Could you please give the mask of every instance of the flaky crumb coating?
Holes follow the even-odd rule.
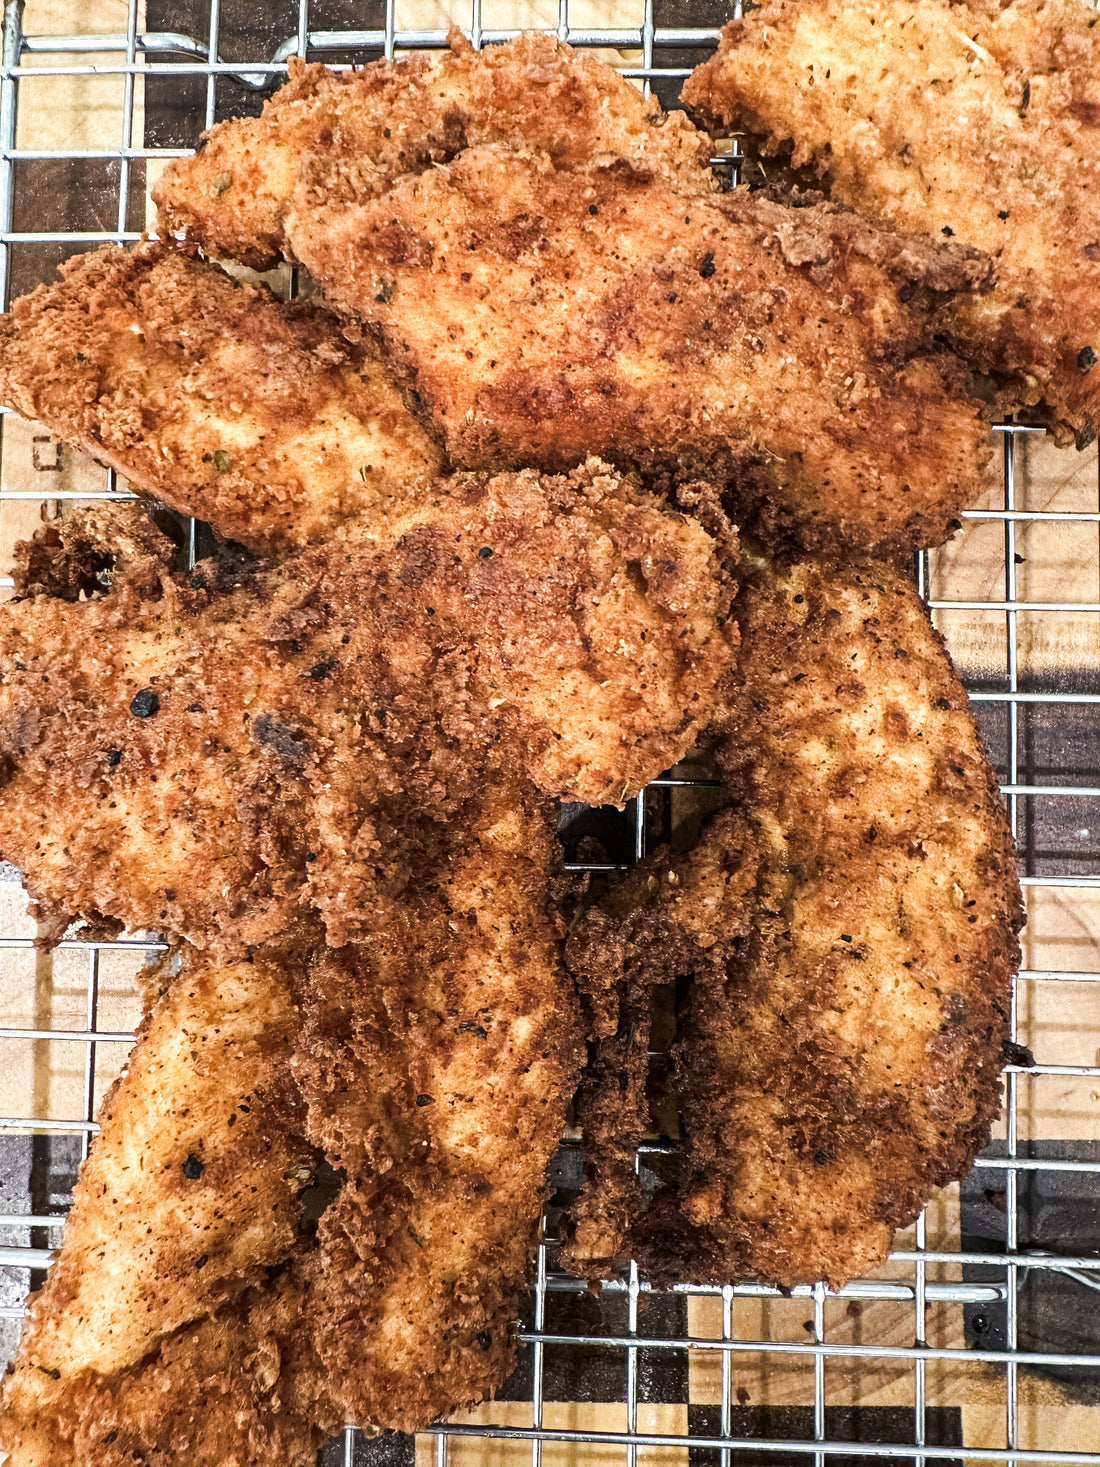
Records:
[[[558,862],[551,810],[521,777],[501,776],[485,785],[460,818],[424,835],[415,870],[390,890],[387,924],[370,943],[326,951],[314,929],[226,968],[191,955],[142,1034],[128,1075],[113,1094],[81,1178],[60,1261],[39,1296],[4,1396],[0,1440],[14,1466],[146,1467],[307,1467],[322,1441],[349,1420],[365,1428],[411,1431],[495,1391],[512,1365],[520,1292],[530,1272],[550,1157],[559,1142],[582,1054],[577,1004],[561,960],[560,926],[551,900]],[[114,1287],[128,1260],[128,1318]],[[96,1297],[103,1301],[105,1319],[88,1318]]]
[[[361,525],[279,564],[200,563],[192,575],[172,574],[148,547],[134,546],[113,570],[109,552],[118,512],[92,511],[38,533],[17,576],[21,588],[44,593],[4,608],[0,623],[0,849],[25,872],[29,890],[62,927],[67,916],[102,917],[232,951],[272,939],[303,911],[320,912],[332,944],[363,938],[388,919],[388,885],[407,868],[423,824],[454,817],[494,770],[518,768],[545,791],[595,803],[620,803],[684,753],[712,717],[731,665],[737,629],[727,618],[733,586],[722,564],[733,549],[594,461],[568,478],[525,473],[450,481],[380,532]],[[80,583],[67,544],[89,562],[84,581],[115,577],[110,594],[73,603],[48,594]]]
[[[454,163],[395,185],[383,198],[350,207],[305,205],[287,219],[296,252],[337,305],[375,324],[394,372],[423,400],[455,464],[485,467],[576,464],[589,452],[626,464],[731,476],[739,514],[763,534],[893,554],[946,539],[977,487],[991,441],[978,404],[967,396],[958,366],[934,341],[935,303],[986,284],[989,263],[979,254],[877,229],[848,212],[807,198],[798,209],[744,190],[687,201],[653,176],[621,165],[570,173],[533,154],[486,148],[466,150]]]
[[[208,254],[264,268],[294,253],[285,231],[285,216],[301,179],[306,176],[330,197],[382,193],[396,178],[447,162],[465,147],[502,141],[542,149],[564,166],[584,165],[603,154],[644,163],[685,194],[707,193],[718,188],[708,166],[713,143],[680,112],[668,114],[611,68],[545,34],[529,34],[476,53],[456,29],[445,53],[418,52],[396,61],[381,60],[343,75],[292,59],[289,82],[266,104],[261,118],[227,120],[208,132],[194,157],[171,163],[153,190],[162,233],[183,232]]]
[[[955,346],[986,370],[1011,377],[1008,404],[1039,404],[1060,441],[1091,441],[1100,417],[1100,259],[1100,42],[1094,9],[1075,0],[1014,0],[1006,5],[929,0],[770,0],[724,29],[717,56],[696,71],[684,87],[683,101],[710,119],[761,135],[772,152],[793,147],[792,162],[815,166],[835,198],[900,228],[956,237],[985,251],[996,261],[997,287],[991,295],[954,302],[944,324]]]
[[[110,246],[67,262],[62,283],[40,286],[0,319],[0,400],[121,473],[133,489],[210,523],[221,534],[262,553],[283,552],[321,538],[356,514],[380,517],[444,467],[440,450],[410,412],[389,373],[365,345],[351,346],[329,314],[313,306],[281,303],[263,286],[239,284],[219,268],[149,242],[129,251]]]
[[[1000,1075],[1022,907],[1007,819],[961,686],[910,582],[881,563],[842,565],[811,560],[785,567],[749,556],[736,609],[742,628],[741,677],[717,751],[731,804],[688,858],[658,857],[633,877],[626,914],[618,896],[584,918],[570,938],[570,960],[585,986],[624,982],[632,989],[689,975],[693,981],[676,1053],[676,1075],[686,1147],[679,1182],[658,1197],[625,1239],[656,1280],[758,1278],[785,1286],[822,1279],[835,1287],[882,1262],[895,1229],[913,1220],[933,1189],[963,1175],[986,1140],[1000,1104]],[[586,1199],[572,1266],[587,1273],[623,1242],[623,1201]],[[638,1114],[627,1106],[624,1126],[636,1135]]]

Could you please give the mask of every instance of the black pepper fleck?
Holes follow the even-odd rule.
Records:
[[[142,718],[150,717],[156,714],[160,708],[159,698],[156,692],[150,688],[146,688],[139,691],[130,702],[129,710],[135,717]]]
[[[1007,220],[1010,216],[1009,210],[1002,210],[998,212],[998,218],[1003,221]]]
[[[594,216],[598,215],[599,211],[598,206],[594,204],[591,204],[588,211],[590,215]]]
[[[194,1153],[190,1154],[182,1165],[183,1174],[192,1181],[201,1177],[204,1168],[203,1163]]]
[[[494,553],[493,549],[488,546],[481,546],[477,553],[479,558],[484,559],[490,558]]]
[[[106,760],[109,767],[115,767],[120,764],[122,757],[121,751],[115,748],[107,750]]]
[[[203,1253],[196,1259],[195,1266],[196,1270],[201,1270],[209,1260],[209,1254]]]
[[[944,236],[953,237],[956,232],[949,226],[943,226],[942,231],[941,231]]]
[[[433,1097],[426,1094],[419,1094],[416,1099],[416,1103],[417,1107],[423,1107],[433,1103]]]
[[[1086,374],[1097,361],[1097,356],[1095,351],[1089,345],[1080,350],[1077,356],[1077,365],[1082,374]]]
[[[492,1345],[492,1338],[491,1333],[487,1330],[482,1330],[477,1337],[477,1342],[480,1348],[484,1351],[488,1351]]]
[[[704,256],[698,272],[702,278],[712,278],[716,272],[716,267],[713,252],[708,251]]]

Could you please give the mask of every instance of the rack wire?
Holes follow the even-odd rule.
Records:
[[[1100,1463],[1100,1331],[1088,1328],[1100,1276],[1100,1146],[1097,1141],[1100,1059],[1100,782],[1100,487],[1095,453],[1058,455],[1034,427],[999,424],[1000,469],[953,547],[918,558],[918,584],[961,664],[1001,781],[1019,848],[1032,934],[1012,1002],[1012,1038],[1037,1050],[1036,1064],[1007,1066],[1004,1125],[968,1181],[933,1204],[876,1275],[839,1290],[685,1286],[659,1297],[635,1268],[597,1297],[558,1268],[554,1207],[548,1214],[534,1286],[520,1330],[521,1366],[500,1401],[409,1441],[363,1441],[351,1428],[322,1455],[325,1464],[574,1462],[853,1463]],[[201,127],[260,104],[296,53],[342,66],[409,48],[446,45],[446,20],[428,3],[380,0],[355,14],[340,0],[271,0],[259,18],[232,0],[126,0],[124,29],[117,0],[8,0],[0,61],[0,305],[77,249],[141,237],[146,187],[165,160],[191,151]],[[72,1171],[94,1133],[97,1103],[133,1038],[127,975],[164,945],[155,940],[65,941],[49,961],[36,954],[13,871],[0,869],[0,1101],[14,1113],[0,1117],[0,1336],[13,1349],[26,1292],[54,1256]],[[476,46],[500,41],[534,24],[601,55],[670,105],[689,71],[710,49],[723,12],[702,0],[578,0],[501,4],[473,0],[464,27]],[[76,460],[9,415],[0,417],[0,530],[5,545],[72,500],[129,497],[112,472]],[[658,781],[634,803],[616,855],[591,870],[631,864],[662,836],[678,793],[701,782],[689,775]],[[97,124],[77,136],[41,124],[51,85],[76,108],[93,103]],[[578,1145],[568,1141],[554,1169],[564,1195],[580,1178]],[[1054,1196],[1074,1226],[1042,1236],[1043,1203]],[[653,1168],[675,1143],[655,1137],[639,1150],[639,1168]],[[981,1236],[981,1216],[994,1210],[1000,1236]],[[186,538],[192,565],[202,536],[191,523]]]

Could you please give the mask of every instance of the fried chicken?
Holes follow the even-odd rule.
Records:
[[[787,566],[751,553],[735,609],[742,628],[739,686],[716,749],[730,802],[688,858],[659,854],[576,925],[568,959],[584,985],[601,993],[616,983],[636,1009],[649,986],[689,975],[693,979],[675,1055],[685,1149],[679,1178],[637,1219],[637,1198],[618,1175],[583,1200],[569,1262],[582,1275],[605,1270],[613,1256],[630,1246],[656,1281],[680,1278],[725,1282],[750,1276],[784,1286],[822,1279],[835,1287],[883,1261],[895,1229],[914,1219],[932,1190],[963,1175],[986,1140],[1000,1103],[1000,1075],[1022,910],[1007,819],[963,691],[911,583],[884,564],[811,560]],[[644,1117],[630,1092],[616,1118],[613,1101],[624,1061],[619,1055],[591,1112],[597,1158],[636,1142]]]
[[[202,562],[191,576],[170,574],[155,545],[133,538],[112,572],[108,553],[118,516],[102,510],[40,532],[16,578],[21,589],[75,589],[114,576],[111,594],[71,603],[45,593],[6,608],[0,623],[0,844],[59,931],[72,915],[155,929],[230,953],[271,940],[310,909],[321,914],[331,944],[364,939],[392,920],[392,889],[414,865],[422,828],[452,817],[499,770],[520,769],[544,791],[596,803],[620,803],[683,754],[711,719],[732,663],[731,582],[723,567],[734,548],[594,461],[568,478],[531,473],[449,481],[379,529],[352,522],[342,535],[276,565]]]
[[[392,904],[389,927],[368,944],[328,951],[313,932],[226,969],[191,956],[147,1027],[82,1173],[60,1261],[35,1300],[14,1372],[6,1382],[0,1439],[16,1467],[128,1467],[138,1459],[149,1467],[306,1467],[324,1438],[350,1420],[366,1428],[413,1430],[496,1389],[511,1365],[519,1297],[534,1250],[548,1162],[560,1138],[580,1059],[577,1006],[562,964],[559,922],[550,903],[557,861],[550,810],[522,777],[487,780],[461,819],[438,825]],[[127,1312],[114,1284],[129,1260],[128,1300],[143,1305]],[[87,1322],[98,1298],[110,1323]],[[135,1116],[147,1116],[138,1136],[126,1133]],[[236,1202],[253,1191],[243,1217]],[[151,1116],[167,1095],[168,1113]]]
[[[383,517],[392,504],[414,496],[419,482],[443,470],[441,451],[408,410],[389,373],[366,348],[350,346],[331,316],[313,306],[281,304],[265,287],[240,284],[215,267],[153,243],[129,251],[110,246],[67,262],[61,284],[41,286],[0,319],[0,400],[123,474],[134,490],[209,522],[219,533],[259,552],[281,552],[321,538],[355,514]]]
[[[299,1016],[284,959],[259,958],[225,966],[191,958],[143,1023],[126,1072],[106,1096],[99,1117],[101,1130],[82,1173],[66,1228],[64,1250],[33,1302],[23,1343],[24,1357],[47,1372],[63,1362],[65,1377],[91,1370],[110,1375],[138,1363],[159,1337],[216,1308],[221,1298],[263,1278],[265,1266],[281,1261],[296,1244],[301,1191],[314,1172],[313,1150],[303,1140],[304,1109],[292,1085],[288,1057]]]
[[[455,464],[496,468],[530,462],[558,467],[582,461],[588,452],[641,468],[733,475],[737,514],[769,536],[791,532],[806,543],[852,544],[892,554],[944,540],[974,493],[991,440],[977,404],[965,395],[957,364],[932,341],[933,302],[984,284],[988,263],[975,253],[883,231],[825,203],[795,209],[744,190],[688,202],[656,178],[621,165],[564,173],[536,155],[486,148],[466,150],[453,164],[398,183],[383,197],[353,207],[306,202],[287,219],[295,251],[338,306],[365,316],[380,331],[393,369],[424,401]]]
[[[1093,8],[1073,0],[1013,0],[1006,4],[934,0],[769,0],[723,30],[718,54],[695,72],[683,89],[683,100],[706,117],[761,135],[767,152],[788,150],[795,165],[811,164],[827,181],[833,197],[900,228],[956,238],[986,251],[997,264],[997,287],[991,295],[955,301],[945,323],[954,344],[987,371],[1011,377],[1010,403],[1040,404],[1059,441],[1091,442],[1100,421],[1100,372],[1091,370],[1100,352],[1100,54]]]
[[[286,213],[303,176],[332,196],[357,197],[384,192],[394,180],[450,160],[464,148],[502,141],[542,150],[562,166],[582,166],[607,155],[645,164],[678,191],[691,195],[713,192],[718,186],[708,167],[713,143],[680,112],[668,114],[611,68],[545,34],[529,34],[477,53],[455,28],[446,53],[418,52],[396,61],[381,60],[343,75],[292,58],[289,82],[266,104],[261,118],[227,120],[205,134],[194,157],[171,163],[153,191],[162,235],[182,232],[208,254],[264,268],[294,253],[284,227]]]

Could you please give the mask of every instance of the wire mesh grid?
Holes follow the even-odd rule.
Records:
[[[1008,1065],[1003,1126],[961,1190],[949,1189],[898,1243],[885,1269],[834,1294],[819,1286],[786,1294],[751,1283],[653,1293],[636,1269],[596,1297],[558,1269],[552,1207],[520,1336],[521,1365],[501,1400],[408,1442],[371,1446],[350,1429],[322,1455],[331,1467],[378,1462],[765,1462],[1100,1463],[1100,1338],[1090,1308],[1100,1284],[1100,1155],[1095,1118],[1100,1095],[1100,1043],[1100,863],[1090,816],[1100,795],[1100,491],[1095,453],[1060,455],[1028,426],[1000,424],[1000,468],[954,546],[919,558],[917,581],[961,666],[999,774],[1020,848],[1032,936],[1012,1002],[1012,1040],[1037,1048],[1037,1062]],[[414,47],[443,47],[453,17],[479,46],[536,25],[602,55],[668,104],[726,16],[700,0],[593,0],[550,0],[550,11],[473,0],[468,16],[445,16],[417,0],[354,7],[328,0],[274,0],[242,16],[225,0],[11,0],[5,14],[0,82],[0,297],[4,306],[77,249],[141,236],[147,186],[165,160],[191,151],[200,129],[231,113],[256,111],[295,53],[341,66]],[[140,936],[113,943],[66,940],[51,959],[35,952],[14,871],[0,874],[0,1017],[17,1020],[0,1029],[0,1144],[0,1322],[13,1349],[26,1290],[42,1275],[59,1240],[67,1186],[53,1177],[61,1144],[72,1168],[87,1149],[101,1093],[122,1064],[136,1011],[126,977],[163,944]],[[6,546],[70,500],[129,497],[112,472],[69,456],[42,431],[0,415],[0,536]],[[608,838],[607,870],[640,858],[668,827],[674,799],[700,782],[691,772],[652,785]],[[578,1143],[568,1140],[554,1170],[564,1195],[580,1178]],[[639,1152],[639,1168],[651,1167],[676,1142],[656,1135]],[[92,111],[89,127],[64,125],[54,108]],[[189,563],[202,551],[202,527],[185,526]]]

